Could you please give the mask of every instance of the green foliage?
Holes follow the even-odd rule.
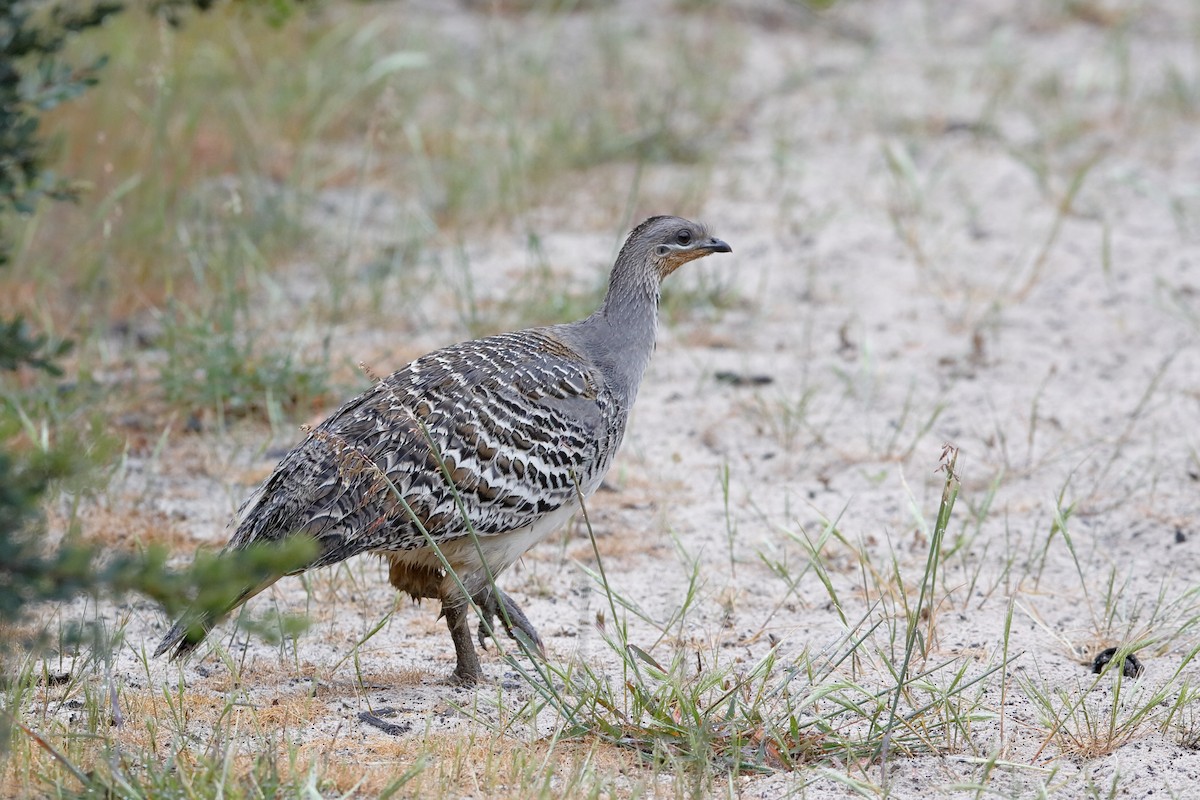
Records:
[[[265,412],[269,415],[277,408],[287,410],[309,405],[327,390],[326,372],[322,367],[298,363],[291,354],[278,352],[251,336],[242,335],[234,313],[218,312],[216,320],[172,318],[165,331],[163,344],[167,357],[158,376],[168,402],[192,411],[213,410],[222,418]]]
[[[59,584],[61,578],[69,574],[78,575],[79,566],[76,554],[62,552],[48,559],[42,555],[36,538],[28,533],[31,522],[36,518],[39,500],[52,481],[71,473],[72,465],[64,450],[18,458],[10,453],[0,452],[0,548],[6,555],[0,563],[0,622],[16,621],[27,603],[33,599],[60,596],[72,590],[73,581]]]
[[[262,798],[311,798],[321,796],[317,774],[313,771],[291,778],[276,754],[269,752],[258,753],[247,766],[236,765],[231,752],[222,757],[194,764],[162,766],[154,761],[128,757],[124,754],[90,772],[78,774],[80,785],[76,791],[67,790],[62,796],[68,798],[130,798],[134,800],[145,798],[171,798],[220,797],[235,800],[258,800]],[[203,794],[197,795],[197,786],[203,787]]]
[[[58,545],[47,545],[39,507],[54,483],[87,469],[86,449],[75,442],[52,444],[58,431],[41,431],[38,444],[18,444],[17,430],[31,438],[31,425],[0,426],[0,621],[0,625],[20,624],[33,604],[67,600],[78,595],[117,596],[132,590],[158,601],[174,614],[193,602],[203,609],[227,606],[230,599],[268,575],[292,569],[311,555],[311,542],[239,553],[239,558],[202,559],[186,574],[167,570],[165,549],[109,554],[69,533]],[[60,57],[72,37],[99,26],[126,6],[117,0],[97,0],[83,5],[32,0],[0,0],[0,265],[7,263],[11,247],[6,225],[15,216],[31,213],[40,199],[65,200],[76,197],[76,188],[47,169],[41,115],[95,85],[105,60],[102,56],[85,65],[69,64]],[[287,406],[292,401],[278,389],[286,384],[292,393],[318,390],[322,377],[293,369],[289,360],[255,355],[236,345],[228,329],[201,345],[205,332],[198,330],[171,354],[176,374],[202,372],[213,393],[196,399],[227,408],[252,403],[276,390],[275,401]],[[28,366],[56,377],[63,373],[56,361],[68,352],[72,343],[30,332],[23,316],[0,320],[0,374]],[[163,0],[148,7],[176,22],[184,9],[208,9],[211,0]],[[271,19],[282,19],[293,7],[291,0],[266,0],[260,3]],[[12,411],[16,405],[6,402],[0,411]],[[0,649],[13,642],[0,639]]]
[[[190,608],[203,612],[222,613],[247,586],[256,585],[269,576],[287,573],[309,562],[315,553],[313,542],[302,538],[248,548],[233,554],[201,554],[191,569],[180,573],[167,569],[168,550],[158,546],[142,551],[106,553],[70,534],[57,547],[47,547],[39,520],[39,501],[54,481],[69,477],[81,468],[76,446],[64,446],[21,456],[0,451],[0,553],[0,625],[19,624],[32,604],[68,600],[79,594],[118,597],[132,590],[161,603],[171,615]],[[0,638],[0,649],[11,642]]]
[[[66,354],[72,348],[72,343],[68,341],[51,342],[48,336],[30,334],[24,319],[19,315],[7,321],[0,320],[0,370],[12,371],[24,364],[58,376],[62,374],[62,369],[55,364],[54,360]]]
[[[100,25],[110,16],[124,8],[121,3],[102,0],[82,10],[24,0],[0,0],[0,175],[0,215],[31,212],[36,201],[42,196],[63,199],[73,196],[72,187],[44,169],[45,152],[40,130],[40,114],[78,95],[95,83],[104,58],[79,68],[64,62],[58,56],[71,36]],[[7,262],[8,247],[0,234],[0,264]]]
[[[77,70],[57,58],[71,34],[97,26],[122,6],[102,1],[83,11],[19,0],[0,0],[0,266],[8,262],[10,248],[2,227],[10,215],[30,213],[40,196],[62,199],[72,196],[70,187],[45,169],[39,115],[85,90],[93,82],[102,60]],[[0,450],[0,551],[6,555],[0,563],[0,622],[12,624],[20,620],[29,603],[68,597],[94,579],[89,574],[93,553],[76,547],[63,547],[54,552],[45,552],[36,523],[40,501],[54,481],[72,474],[79,464],[67,448],[15,452],[11,439]],[[0,371],[14,371],[25,364],[58,376],[62,371],[53,361],[68,351],[70,343],[51,343],[47,337],[30,334],[23,318],[0,320]]]
[[[866,763],[886,759],[886,751],[909,755],[948,751],[958,733],[988,715],[977,693],[982,682],[1002,668],[996,664],[972,676],[958,660],[930,663],[929,642],[935,639],[936,617],[934,595],[944,539],[960,484],[955,468],[957,450],[947,447],[941,464],[946,476],[917,604],[907,609],[905,625],[894,628],[897,643],[902,636],[901,660],[887,665],[895,685],[879,687],[858,679],[852,666],[863,654],[863,644],[882,624],[867,617],[846,624],[844,638],[817,654],[806,653],[790,665],[774,647],[753,665],[722,667],[718,656],[705,660],[701,651],[677,647],[668,659],[660,659],[631,639],[629,621],[633,616],[656,632],[658,645],[677,637],[686,626],[702,585],[700,561],[684,554],[689,577],[686,595],[665,622],[656,620],[610,586],[586,509],[583,516],[597,569],[586,568],[609,604],[597,617],[600,636],[622,667],[619,679],[583,660],[565,667],[535,658],[528,662],[507,653],[508,664],[525,678],[538,697],[537,712],[550,708],[563,723],[562,734],[635,750],[652,764],[667,764],[694,780],[694,795],[711,794],[717,775],[797,770],[818,763],[843,759]],[[813,550],[813,562],[819,561],[819,547]],[[832,607],[843,606],[831,593]]]
[[[76,190],[44,167],[45,151],[39,115],[76,96],[95,83],[104,58],[78,68],[62,61],[58,56],[71,36],[103,24],[104,20],[122,9],[122,3],[100,0],[83,9],[23,0],[0,0],[0,267],[8,262],[11,246],[5,233],[10,216],[31,213],[39,198],[70,199]],[[50,345],[45,337],[29,336],[20,316],[9,320],[0,319],[0,369],[11,370],[24,363],[59,374],[52,361],[66,352],[70,343]]]
[[[301,535],[275,542],[258,543],[242,549],[218,553],[200,552],[190,568],[184,573],[171,573],[165,569],[166,550],[153,549],[124,571],[113,574],[110,583],[115,591],[135,590],[161,602],[169,614],[177,616],[186,609],[190,617],[223,616],[235,600],[245,593],[247,589],[296,571],[312,563],[318,554],[319,547],[313,539]],[[277,619],[274,628],[289,636],[298,633],[291,619]],[[271,628],[261,625],[250,625],[258,633],[269,632]]]

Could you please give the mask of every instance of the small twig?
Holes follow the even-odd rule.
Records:
[[[947,443],[943,448],[938,469],[945,473],[945,481],[937,516],[930,541],[927,562],[916,607],[908,620],[904,655],[890,707],[888,719],[878,752],[881,760],[881,772],[885,787],[887,782],[887,757],[892,734],[899,719],[899,705],[906,686],[916,678],[909,673],[917,643],[922,612],[928,607],[929,613],[926,648],[934,634],[935,617],[934,609],[927,604],[936,589],[938,566],[943,541],[960,485],[956,467],[958,448]]]

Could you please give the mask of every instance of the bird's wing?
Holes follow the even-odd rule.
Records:
[[[577,499],[576,481],[585,486],[606,469],[621,437],[609,396],[593,369],[544,328],[469,342],[423,356],[338,410],[283,460],[243,518],[230,547],[302,533],[316,538],[323,553],[317,564],[332,563],[362,551],[411,549],[427,545],[424,530],[438,542],[465,535],[472,529],[481,537],[521,528]]]

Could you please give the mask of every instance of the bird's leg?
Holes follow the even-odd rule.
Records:
[[[449,600],[442,598],[442,613],[445,617],[455,647],[457,661],[453,676],[454,681],[465,686],[471,686],[479,682],[482,677],[482,671],[470,634],[467,605],[460,597]]]
[[[479,609],[481,618],[478,630],[478,641],[486,650],[486,639],[489,635],[495,638],[494,619],[499,617],[507,634],[515,640],[514,629],[521,631],[536,647],[539,652],[544,655],[544,646],[536,630],[515,601],[497,587],[486,587],[472,597]]]

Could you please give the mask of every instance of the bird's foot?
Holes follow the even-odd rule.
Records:
[[[465,687],[473,687],[482,680],[483,673],[471,639],[466,604],[448,603],[443,600],[442,613],[446,619],[456,652],[456,666],[450,680],[453,684]]]
[[[497,588],[487,588],[473,598],[479,608],[481,616],[477,637],[481,647],[486,648],[486,638],[490,636],[495,639],[495,620],[499,618],[508,636],[519,641],[513,631],[519,631],[534,645],[539,653],[544,656],[544,646],[536,630],[518,605],[507,595]]]
[[[470,666],[459,662],[449,679],[449,683],[454,686],[465,688],[473,688],[483,681],[482,669],[479,669],[473,672]]]

